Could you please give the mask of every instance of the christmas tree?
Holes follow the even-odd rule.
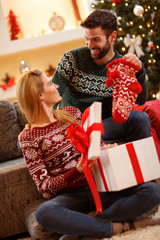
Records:
[[[99,0],[95,0],[92,4],[92,9],[107,9],[115,12],[118,18],[118,31],[117,40],[115,43],[114,47],[119,53],[123,55],[129,52],[134,52],[140,59],[144,64],[146,70],[148,87],[149,91],[149,99],[160,99],[160,78],[159,80],[160,72],[160,35],[159,31],[160,27],[160,0]]]

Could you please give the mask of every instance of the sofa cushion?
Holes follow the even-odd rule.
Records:
[[[23,130],[25,126],[26,123],[27,125],[27,121],[24,115],[21,111],[17,101],[14,101],[13,104],[14,105],[17,112],[18,122],[20,126],[21,130]]]
[[[0,103],[0,162],[14,159],[15,158],[22,156],[22,153],[18,151],[17,144],[18,135],[21,131],[21,128],[19,124],[18,123],[17,112],[13,104],[7,100],[1,100]]]

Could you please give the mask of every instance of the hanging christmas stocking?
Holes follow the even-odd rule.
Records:
[[[127,61],[123,59],[116,59],[110,63],[106,66],[108,70],[107,72],[107,76],[109,77],[106,81],[106,85],[108,86],[112,86],[113,84],[113,90],[112,111],[112,116],[114,121],[120,124],[124,122],[128,119],[130,113],[133,109],[136,100],[138,95],[142,90],[142,88],[135,76],[135,73],[139,71],[141,69],[140,68],[131,62]]]

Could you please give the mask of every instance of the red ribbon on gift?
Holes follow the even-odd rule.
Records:
[[[139,164],[138,157],[137,158],[136,152],[134,148],[133,143],[128,143],[127,145],[126,143],[126,148],[128,152],[130,159],[133,169],[137,183],[140,184],[144,182],[144,180],[141,169]]]
[[[103,125],[102,120],[101,123],[93,123],[90,127],[89,124],[89,120],[87,125],[88,127],[86,133],[83,128],[76,123],[71,123],[71,124],[67,131],[67,137],[70,138],[71,138],[71,144],[75,145],[75,147],[79,152],[83,154],[82,162],[82,166],[84,171],[84,174],[87,180],[88,184],[90,188],[95,202],[96,208],[96,212],[102,212],[102,206],[101,201],[98,190],[88,164],[88,156],[89,138],[90,134],[94,131],[101,131],[102,134],[104,134]],[[82,116],[82,126],[84,125],[85,121],[89,119],[89,116],[90,108],[87,108],[84,112]]]
[[[100,158],[98,158],[97,161],[98,166],[101,176],[104,187],[107,193],[109,190],[109,189],[104,175],[101,163]]]
[[[133,143],[128,143],[125,145],[130,159],[133,170],[137,184],[145,183],[144,182],[144,180],[142,172],[140,166],[138,159]],[[109,190],[103,171],[103,170],[100,159],[98,157],[97,162],[98,166],[102,180],[104,187],[107,193]]]

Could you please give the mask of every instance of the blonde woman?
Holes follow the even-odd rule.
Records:
[[[77,108],[69,106],[55,111],[53,107],[63,99],[59,94],[58,89],[58,85],[56,85],[46,76],[40,70],[36,69],[27,72],[21,76],[17,86],[17,97],[20,107],[31,126],[21,133],[19,139],[22,151],[25,158],[28,169],[40,193],[48,200],[40,205],[36,212],[36,216],[37,220],[41,226],[50,231],[65,235],[63,237],[69,238],[72,236],[80,237],[85,236],[90,236],[100,238],[110,237],[115,234],[135,228],[143,226],[159,224],[160,219],[151,217],[137,221],[135,219],[156,206],[160,203],[160,186],[153,182],[143,184],[118,192],[110,192],[100,193],[103,209],[103,213],[99,213],[94,217],[87,215],[90,211],[95,211],[94,201],[83,172],[81,164],[81,156],[74,146],[71,145],[66,133],[71,122],[80,122],[81,118],[81,113]],[[94,161],[89,166],[92,172],[94,168]]]

